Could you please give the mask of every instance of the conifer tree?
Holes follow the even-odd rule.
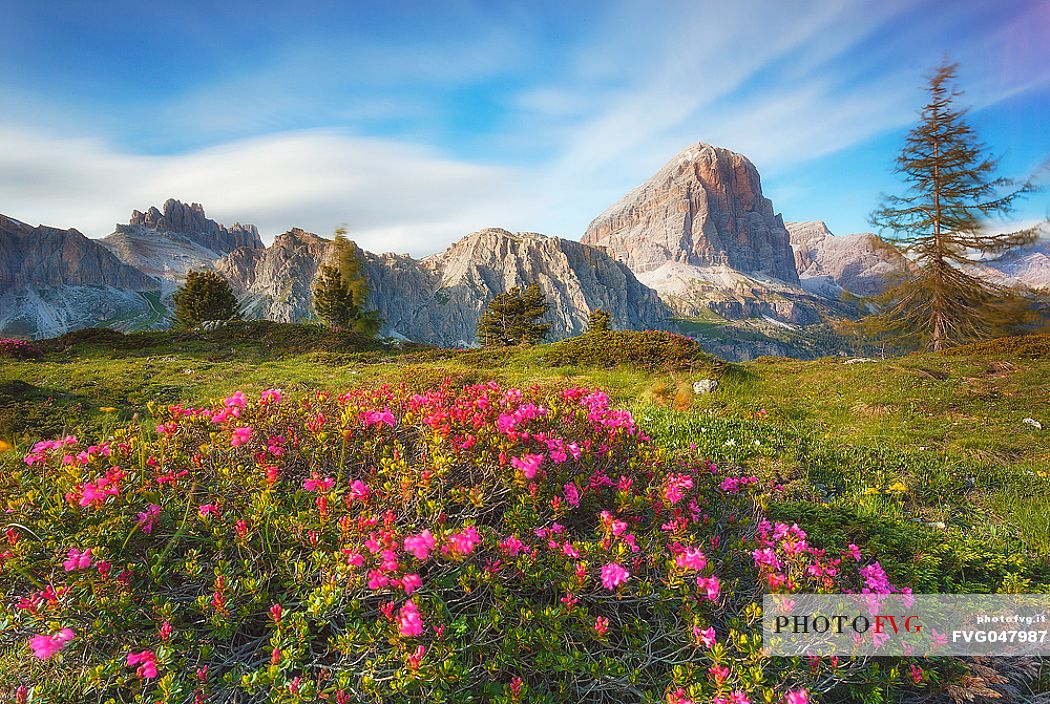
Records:
[[[189,271],[183,285],[178,289],[173,298],[176,308],[175,322],[178,327],[191,329],[206,321],[214,321],[238,319],[240,315],[238,303],[230,284],[220,275],[211,271]]]
[[[876,300],[882,310],[863,321],[868,329],[899,341],[916,342],[937,350],[952,344],[1009,333],[1029,320],[1034,301],[1025,293],[992,284],[972,273],[970,267],[985,258],[1031,242],[1037,235],[1036,227],[1007,234],[991,234],[985,229],[989,218],[1010,215],[1018,198],[1034,190],[1031,180],[1020,183],[996,175],[998,159],[992,158],[966,119],[967,110],[955,104],[961,92],[952,86],[958,65],[944,63],[933,72],[926,89],[930,98],[920,114],[920,123],[910,132],[895,165],[907,188],[903,196],[885,196],[882,205],[870,216],[871,224],[890,235],[884,238],[909,261],[899,280]]]
[[[542,292],[536,285],[528,287],[524,292],[518,287],[512,288],[506,292],[499,294],[491,300],[479,319],[477,332],[478,340],[485,346],[508,346],[520,344],[533,344],[542,340],[549,330],[550,324],[537,322],[547,311],[549,307]]]
[[[520,321],[520,340],[522,344],[535,344],[541,342],[549,332],[551,324],[539,322],[548,312],[549,306],[543,293],[537,285],[533,284],[526,288],[522,297],[523,314]]]
[[[351,329],[358,317],[357,309],[352,292],[346,285],[338,268],[333,266],[322,266],[313,287],[313,305],[316,316],[323,322],[330,327],[341,330]]]
[[[323,294],[327,300],[323,303],[329,315],[335,314],[340,322],[335,326],[315,309],[317,316],[333,327],[351,330],[370,336],[375,336],[383,323],[376,310],[364,310],[368,300],[369,291],[367,279],[363,272],[362,253],[355,243],[346,237],[347,230],[343,226],[336,230],[330,261],[334,264],[330,267],[338,272],[341,285],[346,291],[345,295],[329,289]],[[326,288],[334,283],[330,280],[325,283]],[[319,284],[323,270],[319,274]]]
[[[594,333],[607,332],[610,328],[610,314],[602,308],[598,308],[591,311],[588,322],[587,333]]]

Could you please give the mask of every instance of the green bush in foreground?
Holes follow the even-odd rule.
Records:
[[[675,371],[710,370],[721,364],[716,358],[704,352],[699,343],[688,337],[664,331],[616,331],[607,330],[592,332],[550,344],[545,351],[544,361],[551,366],[585,366],[605,368],[625,367],[657,371]]]
[[[0,692],[50,702],[425,702],[776,702],[887,700],[892,692],[937,689],[953,664],[934,669],[903,661],[792,660],[763,658],[758,635],[761,595],[768,591],[896,590],[878,564],[863,560],[855,545],[817,549],[799,528],[763,520],[757,479],[725,473],[693,456],[669,458],[600,392],[577,388],[543,394],[488,384],[458,388],[444,385],[419,395],[387,387],[335,396],[325,393],[293,398],[271,389],[253,401],[238,393],[213,406],[157,408],[150,427],[129,426],[91,444],[70,437],[38,443],[22,463],[9,455],[0,482],[10,523],[0,571],[5,627],[0,635]]]

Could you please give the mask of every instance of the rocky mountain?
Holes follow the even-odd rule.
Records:
[[[368,307],[376,309],[384,320],[384,333],[418,341],[447,345],[468,345],[474,342],[478,316],[492,297],[512,287],[537,283],[544,291],[552,308],[548,317],[555,338],[583,332],[591,309],[599,307],[609,310],[616,325],[641,328],[656,326],[668,313],[656,294],[638,281],[627,267],[599,250],[577,242],[531,233],[512,233],[498,229],[487,229],[468,235],[439,254],[419,260],[406,255],[374,254],[358,249],[370,290]],[[292,230],[278,237],[272,246],[263,250],[238,249],[222,259],[217,266],[242,297],[252,315],[280,320],[300,320],[310,316],[310,285],[317,270],[328,258],[330,241],[300,230]]]
[[[1050,292],[1050,235],[1045,235],[1030,245],[1010,251],[995,259],[984,262],[981,268],[982,273],[993,281],[1005,285],[1021,285]]]
[[[798,283],[789,237],[781,217],[774,212],[771,201],[763,196],[758,170],[745,156],[700,142],[682,151],[646,182],[632,191],[593,220],[582,239],[584,243],[602,246],[638,274],[658,270],[669,262],[700,267],[721,266],[752,276],[775,279],[791,284]]]
[[[841,236],[833,235],[823,221],[785,223],[790,235],[800,279],[805,290],[831,298],[841,295],[843,291],[862,296],[868,296],[880,293],[891,279],[908,265],[904,257],[891,248],[881,244],[874,234],[864,233]],[[968,267],[969,271],[998,284],[1050,290],[1050,238],[1044,237],[1029,245],[1012,250],[999,257]]]
[[[97,241],[89,238],[74,229],[64,230],[42,226],[35,227],[0,214],[0,330],[7,334],[37,337],[59,334],[71,328],[154,317],[156,302],[145,294],[162,288],[159,281],[123,262]]]
[[[581,241],[604,248],[617,259],[627,264],[644,284],[656,290],[677,317],[692,318],[714,315],[733,320],[759,320],[771,324],[808,325],[820,322],[827,309],[827,302],[801,288],[789,237],[781,216],[775,213],[771,201],[763,195],[758,170],[745,156],[700,142],[682,151],[654,175],[592,221]]]
[[[220,257],[238,249],[260,250],[264,247],[256,226],[235,224],[229,228],[206,217],[203,207],[197,203],[187,204],[170,198],[163,205],[163,211],[152,206],[144,212],[133,210],[128,224],[118,224],[114,232],[101,241],[120,259],[146,273],[167,282],[169,289],[182,280],[190,269],[212,268]]]
[[[906,262],[900,254],[882,244],[874,234],[864,233],[840,236],[833,235],[823,221],[786,222],[800,280],[805,290],[834,299],[845,292],[860,296],[874,295],[882,291],[892,277],[905,267]]]

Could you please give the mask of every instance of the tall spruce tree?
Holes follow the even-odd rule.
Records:
[[[229,283],[220,275],[211,271],[189,271],[183,284],[174,295],[173,299],[176,308],[175,322],[178,327],[191,329],[206,321],[230,320],[240,318],[240,312],[237,300]]]
[[[506,292],[499,294],[491,300],[479,319],[477,331],[478,340],[485,346],[508,346],[520,344],[534,344],[541,341],[549,331],[550,325],[539,321],[546,313],[549,307],[541,290],[533,284],[523,292],[519,287],[512,288]]]
[[[970,273],[968,267],[988,257],[1031,242],[1038,235],[1037,227],[1007,234],[990,234],[986,229],[989,218],[1010,215],[1018,198],[1034,190],[1031,180],[1021,183],[996,175],[997,163],[966,120],[967,110],[955,104],[961,92],[953,87],[958,64],[943,63],[931,75],[926,89],[930,97],[896,161],[896,172],[908,186],[904,196],[884,196],[882,205],[870,217],[871,224],[889,235],[882,239],[906,257],[908,264],[898,281],[876,300],[881,310],[863,321],[866,328],[897,342],[918,343],[938,351],[947,345],[1009,333],[1028,320],[1032,302],[1024,293],[993,284]]]

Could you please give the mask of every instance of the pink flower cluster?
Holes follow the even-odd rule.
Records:
[[[36,635],[30,639],[30,646],[35,657],[44,660],[48,659],[63,649],[75,636],[74,631],[68,628],[62,628],[60,631],[52,635]]]

